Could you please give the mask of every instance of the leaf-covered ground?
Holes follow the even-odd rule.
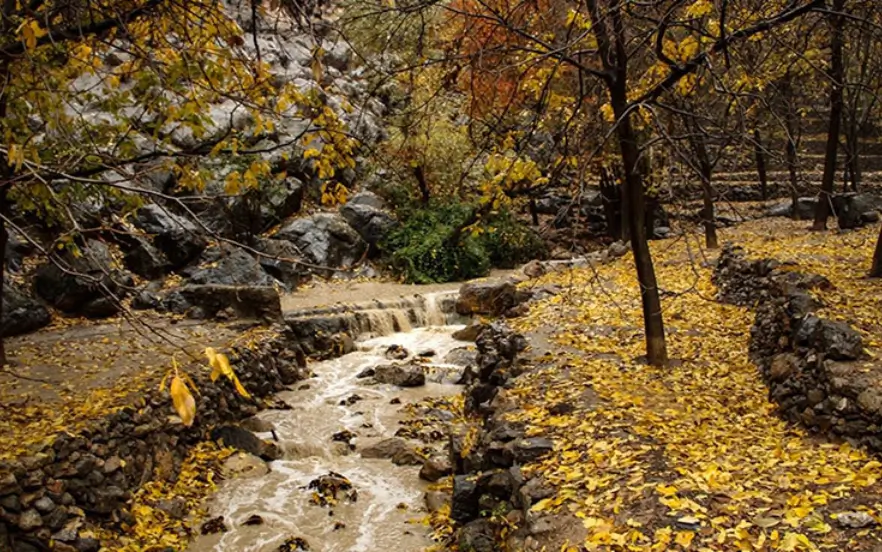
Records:
[[[190,369],[208,369],[201,351],[207,346],[224,346],[241,336],[237,332],[219,325],[184,323],[171,325],[169,319],[155,318],[136,328],[122,319],[98,324],[83,321],[73,324],[66,321],[37,333],[8,340],[7,347],[12,365],[9,371],[0,372],[0,402],[4,415],[4,423],[0,432],[0,460],[21,456],[42,443],[49,442],[61,431],[75,432],[93,420],[123,406],[136,404],[157,387],[160,380],[169,369],[174,355]]]
[[[548,275],[539,282],[562,285],[566,292],[534,307],[518,325],[537,339],[550,335],[549,351],[538,369],[520,378],[514,392],[524,409],[518,415],[534,432],[550,434],[556,441],[555,453],[531,470],[543,474],[558,490],[557,497],[537,504],[537,510],[566,513],[582,520],[586,538],[568,545],[595,550],[882,550],[882,532],[875,529],[845,529],[835,518],[837,513],[862,509],[875,518],[882,513],[882,464],[866,452],[807,433],[777,417],[760,377],[746,354],[753,315],[748,309],[717,303],[710,279],[712,256],[695,237],[652,244],[663,297],[672,367],[657,369],[640,364],[643,342],[638,291],[630,256],[612,264]],[[836,287],[822,296],[829,307],[824,314],[847,320],[863,330],[871,350],[879,345],[877,315],[882,305],[882,282],[865,279],[877,229],[845,233],[810,233],[808,223],[766,219],[723,231],[721,239],[743,245],[750,255],[797,262],[801,269],[825,274]],[[560,402],[576,407],[570,414],[552,414]]]

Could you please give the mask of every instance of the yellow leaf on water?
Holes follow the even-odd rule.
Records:
[[[181,419],[184,425],[188,427],[191,426],[195,418],[195,411],[196,409],[195,400],[183,379],[178,376],[172,378],[170,386],[170,392],[173,402],[174,407]]]

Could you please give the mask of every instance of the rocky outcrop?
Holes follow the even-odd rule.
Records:
[[[720,291],[720,300],[756,308],[755,320],[751,329],[750,354],[769,389],[770,398],[777,403],[782,416],[817,431],[843,436],[877,451],[882,451],[882,442],[877,429],[882,425],[882,364],[864,357],[862,335],[846,323],[822,318],[816,313],[823,305],[808,292],[831,285],[824,277],[789,270],[772,260],[747,261],[737,248],[727,246],[722,253],[714,277]]]
[[[265,322],[274,322],[281,321],[282,317],[280,298],[276,289],[269,286],[238,286],[214,284],[187,285],[171,292],[162,300],[162,308],[172,313],[183,314],[195,319],[241,319]]]
[[[813,218],[817,205],[817,197],[801,197],[797,199],[796,207],[796,211],[800,220],[809,220]],[[794,210],[793,201],[785,201],[773,206],[766,211],[766,216],[773,217],[792,217]]]
[[[260,403],[241,397],[226,379],[211,383],[206,371],[192,374],[201,392],[196,396],[197,414],[193,427],[184,427],[174,413],[168,394],[152,391],[132,405],[119,409],[76,432],[58,434],[48,443],[14,460],[0,462],[0,550],[26,551],[51,549],[98,550],[99,543],[90,534],[89,523],[131,520],[126,510],[132,493],[152,478],[173,479],[192,446],[211,437],[211,429],[254,415]],[[251,348],[236,348],[228,354],[241,383],[258,402],[303,377],[303,367],[297,365],[297,343],[288,332],[281,331]]]
[[[850,229],[859,228],[879,220],[879,211],[882,207],[882,198],[874,194],[866,193],[846,193],[833,196],[832,205],[840,229]]]
[[[8,282],[4,282],[3,293],[2,316],[0,316],[0,338],[33,332],[51,323],[50,313],[42,303],[26,294],[23,290]]]
[[[210,284],[214,285],[253,286],[269,286],[273,285],[273,279],[264,271],[262,266],[252,255],[237,247],[224,246],[207,250],[202,256],[200,266],[189,272],[189,280],[190,284],[203,285]]]
[[[157,204],[150,204],[141,208],[135,213],[133,222],[136,227],[150,236],[155,247],[165,255],[173,268],[179,268],[188,264],[197,258],[205,248],[207,244],[194,223],[188,219],[178,215]]]
[[[377,251],[379,245],[388,235],[391,230],[395,228],[397,221],[387,212],[370,205],[353,203],[348,203],[341,208],[340,212],[343,217],[368,245],[372,251]]]
[[[310,217],[297,219],[282,227],[272,238],[286,240],[294,244],[310,263],[331,269],[354,266],[366,253],[367,246],[358,233],[347,222],[341,215],[327,213],[321,213]]]
[[[51,305],[65,314],[86,316],[92,318],[102,318],[112,316],[118,313],[120,309],[119,300],[125,296],[131,288],[133,283],[130,275],[117,267],[108,245],[96,240],[89,240],[75,252],[68,251],[52,261],[47,262],[37,269],[34,279],[34,287],[37,294]]]
[[[519,294],[517,289],[512,282],[504,281],[502,282],[481,282],[464,284],[460,289],[460,294],[456,304],[456,312],[463,315],[480,314],[498,316],[519,304],[524,299]]]
[[[374,377],[376,381],[380,383],[394,385],[400,387],[418,387],[426,384],[426,376],[422,367],[417,364],[411,363],[409,364],[395,364],[379,366],[374,369]]]

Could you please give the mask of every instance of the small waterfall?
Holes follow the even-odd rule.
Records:
[[[289,326],[296,327],[302,335],[310,333],[311,329],[327,332],[344,331],[354,338],[365,336],[384,336],[399,332],[407,332],[417,328],[465,323],[464,319],[455,313],[455,305],[458,295],[458,291],[447,291],[401,297],[397,299],[373,301],[347,305],[337,305],[285,313],[285,319]]]

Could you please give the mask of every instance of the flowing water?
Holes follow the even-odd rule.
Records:
[[[431,545],[426,527],[419,522],[426,515],[422,498],[427,485],[418,479],[419,466],[395,466],[390,460],[361,458],[357,450],[394,435],[405,415],[401,408],[428,396],[450,395],[459,392],[457,385],[428,382],[424,387],[408,389],[372,384],[370,379],[356,378],[363,369],[389,363],[383,354],[390,345],[401,345],[414,354],[431,348],[439,361],[450,351],[464,345],[452,339],[451,333],[462,326],[430,326],[359,341],[358,351],[337,359],[310,365],[317,377],[305,381],[309,387],[283,393],[278,396],[292,406],[292,410],[263,412],[260,416],[274,424],[279,441],[285,451],[285,458],[270,464],[270,473],[256,477],[229,480],[222,485],[210,504],[210,516],[223,515],[230,530],[223,534],[199,537],[190,547],[190,552],[228,551],[257,552],[275,551],[287,538],[301,537],[309,543],[313,552],[372,552],[376,551],[417,552]],[[331,509],[310,503],[309,482],[330,471],[344,475],[351,481],[358,494],[357,502],[342,500]],[[376,333],[393,329],[410,330],[410,317],[387,311],[372,313]],[[419,323],[443,324],[447,319],[430,297]],[[356,434],[356,452],[349,452],[344,444],[332,442],[332,434],[345,429]],[[254,513],[264,518],[263,525],[242,525]],[[363,399],[350,405],[344,400],[358,394]],[[398,398],[402,404],[389,404]]]

